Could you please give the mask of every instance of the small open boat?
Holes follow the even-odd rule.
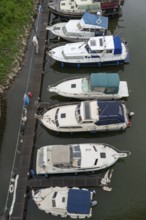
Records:
[[[37,150],[36,169],[36,173],[41,175],[52,174],[77,173],[80,172],[89,172],[101,170],[109,167],[116,163],[118,159],[126,157],[131,154],[129,151],[121,151],[110,145],[102,143],[80,143],[82,144],[78,144],[56,145],[50,145],[42,147],[41,148]]]
[[[68,216],[72,218],[88,218],[92,216],[92,209],[97,203],[97,201],[93,201],[93,197],[95,193],[95,191],[89,191],[88,189],[84,189],[63,187],[51,187],[49,188],[41,189],[36,192],[32,189],[32,198],[36,204],[39,209],[45,211],[48,215],[49,213],[56,216],[66,217]]]
[[[57,94],[65,97],[83,99],[96,99],[101,100],[116,99],[127,98],[129,95],[127,83],[126,81],[120,81],[119,74],[117,73],[93,73],[89,76],[83,77],[78,77],[74,78],[66,79],[53,85],[48,87],[48,91],[57,93]]]

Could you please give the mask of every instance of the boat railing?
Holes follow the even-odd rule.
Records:
[[[122,151],[113,146],[109,144],[101,143],[102,144],[106,147],[107,146],[115,150],[115,151],[120,154],[124,153],[122,154],[127,154],[127,156],[131,155],[131,152],[127,150],[124,150]]]
[[[65,82],[65,81],[77,79],[82,78],[84,77],[78,76],[75,77],[74,75],[73,77],[69,77],[61,80],[56,83],[53,84],[48,86],[48,90],[50,87],[54,87],[61,83]]]

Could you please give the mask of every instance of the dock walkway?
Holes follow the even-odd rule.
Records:
[[[40,16],[39,14],[39,19],[36,21],[40,24],[37,24],[37,33],[39,41],[39,52],[38,54],[34,54],[35,52],[35,48],[31,45],[33,53],[33,58],[30,53],[25,61],[25,58],[24,61],[23,70],[25,67],[25,70],[29,71],[30,67],[30,62],[31,64],[31,69],[28,87],[28,91],[31,91],[32,95],[33,95],[29,105],[28,108],[27,116],[27,120],[24,132],[23,133],[23,141],[21,144],[21,154],[19,160],[19,175],[17,187],[16,192],[16,197],[14,206],[13,211],[9,219],[14,220],[21,220],[25,218],[25,212],[27,201],[25,196],[27,192],[28,184],[28,175],[30,167],[31,158],[34,138],[36,124],[36,120],[34,116],[37,110],[35,103],[39,96],[40,96],[41,84],[43,73],[44,58],[45,52],[45,46],[47,33],[46,29],[46,25],[48,22],[48,13],[47,0],[46,0],[44,1],[43,2],[43,11]],[[32,38],[32,35],[29,37]]]

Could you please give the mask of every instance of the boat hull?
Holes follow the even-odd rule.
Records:
[[[86,166],[85,168],[68,166],[66,168],[62,166],[58,167],[54,166],[51,161],[52,161],[53,154],[53,150],[54,146],[58,150],[62,149],[62,146],[63,145],[57,145],[53,146],[49,145],[38,149],[37,154],[36,168],[36,172],[38,175],[55,174],[76,173],[87,172],[91,172],[95,171],[102,170],[111,166],[117,162],[119,158],[127,157],[127,156],[131,154],[129,151],[122,152],[112,146],[107,144],[102,144],[92,143],[88,144],[85,143],[81,144],[77,144],[82,150],[83,151],[82,156],[82,163],[86,162]],[[50,161],[45,164],[41,163],[42,159],[42,158],[44,154],[45,160]],[[95,159],[99,159],[97,165],[93,166]],[[85,159],[84,151],[88,151],[87,150],[89,151],[87,156]],[[100,158],[99,154],[106,155],[105,158]],[[70,146],[68,145],[64,145],[63,148],[66,147],[67,150]],[[93,152],[95,151],[93,149],[97,150],[97,152]],[[91,166],[88,165],[90,164]]]
[[[69,65],[74,66],[78,68],[83,67],[99,67],[106,66],[110,66],[114,65],[114,66],[116,65],[117,66],[125,64],[125,60],[113,60],[115,61],[110,61],[100,62],[96,61],[98,62],[92,62],[88,63],[90,62],[86,63],[88,62],[82,63],[84,62],[77,63],[73,63],[58,61],[61,65],[61,67],[64,67],[64,65]]]
[[[75,10],[77,11],[62,10],[60,9],[60,5],[59,5],[61,1],[62,0],[57,1],[57,0],[52,1],[54,2],[50,1],[50,3],[48,3],[48,7],[49,11],[51,11],[53,13],[62,17],[73,18],[81,18],[84,13],[87,11],[83,10],[85,11],[79,11]],[[122,10],[119,4],[114,5],[110,6],[108,2],[108,5],[102,4],[101,11],[102,9],[102,15],[105,16],[115,16],[119,15],[118,16],[122,14]],[[93,11],[88,10],[90,11],[87,12],[93,13],[97,13],[97,10]]]

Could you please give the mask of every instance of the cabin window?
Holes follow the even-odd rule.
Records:
[[[98,50],[95,52],[99,53],[103,53],[103,50]]]
[[[66,114],[64,113],[62,113],[61,116],[61,118],[66,118]]]
[[[82,119],[80,113],[80,104],[78,104],[75,112],[76,119],[78,123],[80,123]]]
[[[76,88],[76,84],[71,84],[71,88]]]
[[[90,32],[95,32],[95,29],[90,29]]]
[[[111,94],[109,93],[114,93],[115,91],[115,89],[113,88],[107,88],[106,91],[106,93]]]
[[[106,53],[112,53],[112,50],[106,50]]]
[[[73,147],[73,157],[81,158],[79,157],[81,157],[81,153],[79,145],[77,145]]]
[[[102,158],[106,158],[106,154],[103,152],[101,153],[100,154],[101,159]]]
[[[93,146],[93,148],[97,153],[97,150],[95,146]]]
[[[55,118],[55,122],[57,127],[59,127],[58,116],[59,107],[56,111]]]
[[[79,23],[78,22],[77,26],[80,31],[82,28],[81,24]]]
[[[75,151],[80,151],[80,149],[79,145],[75,145],[74,148]]]
[[[52,207],[56,207],[56,203],[54,199],[52,201]]]
[[[66,34],[67,32],[65,25],[62,29],[63,33]]]
[[[92,90],[100,92],[104,92],[105,91],[105,87],[93,87]]]
[[[74,6],[71,6],[71,9],[74,9]]]
[[[56,192],[55,191],[52,198],[55,199],[58,193]]]
[[[99,40],[100,46],[103,46],[103,41],[101,37]]]
[[[61,3],[61,6],[65,6],[65,3]]]
[[[96,167],[98,160],[98,159],[96,159],[94,164]]]
[[[62,200],[63,204],[65,201],[65,197],[63,197]]]
[[[96,46],[96,41],[94,40],[90,40],[90,45],[92,46]]]
[[[90,30],[87,28],[85,28],[82,30],[88,32]]]

